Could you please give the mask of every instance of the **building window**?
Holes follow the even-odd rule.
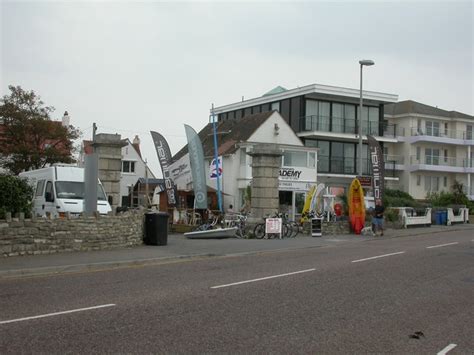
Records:
[[[274,111],[275,110],[279,112],[280,110],[280,102],[275,102],[271,104],[271,111]]]
[[[316,166],[316,156],[315,152],[309,152],[308,155],[309,160],[308,161],[308,167],[311,168],[315,168]]]
[[[473,138],[473,125],[467,125],[466,128],[466,139],[468,140],[472,140]]]
[[[421,119],[418,119],[417,122],[417,135],[421,135],[423,134],[422,129],[422,123]]]
[[[246,156],[247,158],[246,152],[246,148],[241,148],[240,151],[240,165],[242,166],[246,165]]]
[[[416,184],[418,186],[422,185],[421,184],[421,175],[417,175]]]
[[[308,162],[307,161],[307,152],[299,151],[284,151],[283,156],[283,166],[300,167],[307,167]]]
[[[135,162],[133,161],[122,161],[122,172],[127,173],[135,173]]]
[[[447,179],[448,181],[447,176],[444,176],[443,179],[443,186],[446,187],[447,187]]]
[[[437,176],[425,176],[425,191],[429,193],[430,192],[438,192],[439,190],[439,177]]]
[[[440,127],[439,122],[429,121],[427,121],[426,124],[426,134],[429,136],[436,136],[436,137],[440,136]]]
[[[444,149],[444,162],[447,163],[448,161],[448,150],[446,149]]]
[[[425,164],[432,165],[439,165],[439,159],[440,151],[439,149],[425,148]]]
[[[327,173],[328,171],[329,173],[329,160],[330,146],[330,142],[328,141],[320,141],[308,139],[309,140],[305,140],[305,145],[311,147],[315,147],[319,148],[318,155],[317,167],[318,173],[323,172]]]
[[[448,122],[444,123],[444,132],[445,136],[448,136],[448,123],[446,123]]]
[[[303,130],[308,131],[318,131],[329,132],[330,122],[330,103],[321,101],[313,100],[306,100],[306,115],[304,123]]]
[[[416,147],[416,160],[419,161],[420,161],[421,155],[421,147]]]

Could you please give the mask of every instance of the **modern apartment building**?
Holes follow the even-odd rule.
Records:
[[[253,114],[277,110],[283,118],[303,142],[305,146],[319,148],[318,155],[318,181],[324,183],[338,193],[347,188],[353,178],[357,175],[358,169],[358,110],[360,90],[315,84],[288,90],[279,86],[260,97],[250,99],[218,107],[213,110],[218,116],[219,121],[238,120]],[[363,91],[364,104],[362,113],[363,153],[363,175],[371,174],[366,139],[367,134],[373,135],[383,146],[388,143],[396,143],[395,127],[384,120],[384,104],[397,102],[398,95],[369,91]],[[398,180],[394,169],[388,169],[386,180]]]
[[[473,176],[474,172],[473,155],[474,142],[473,137],[474,117],[469,115],[454,111],[448,111],[409,100],[386,105],[384,109],[384,116],[387,124],[392,127],[396,137],[395,142],[387,142],[384,146],[386,168],[394,171],[399,180],[394,183],[396,187],[407,192],[417,199],[424,199],[429,192],[449,191],[455,180],[462,183],[469,198],[474,200]]]

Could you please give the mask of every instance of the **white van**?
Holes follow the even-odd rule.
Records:
[[[83,212],[84,208],[84,197],[85,193],[84,182],[84,169],[73,166],[54,166],[20,173],[19,176],[26,178],[34,189],[33,213],[38,216],[52,215],[54,217],[64,217],[67,211],[72,215],[77,215]],[[101,183],[99,180],[97,192],[97,209],[100,214],[106,214],[112,210]]]

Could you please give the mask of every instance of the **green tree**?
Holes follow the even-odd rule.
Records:
[[[26,180],[12,175],[0,174],[0,219],[4,219],[7,212],[10,212],[14,215],[19,212],[23,212],[26,216],[30,216],[31,212],[31,206],[33,195],[33,188],[28,184]]]
[[[72,154],[74,150],[73,142],[79,135],[79,131],[72,126],[64,127],[60,122],[51,120],[50,115],[55,109],[50,106],[45,106],[40,97],[33,91],[25,91],[19,86],[9,86],[10,94],[0,99],[0,165],[15,174],[28,170],[41,168],[57,162],[70,163],[74,162]]]

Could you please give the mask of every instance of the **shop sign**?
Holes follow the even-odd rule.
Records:
[[[359,181],[362,187],[371,187],[372,185],[372,178],[369,176],[357,176],[357,178]]]
[[[301,176],[302,172],[301,170],[297,170],[293,168],[281,168],[279,172],[279,176],[283,179],[294,180],[299,180]]]

